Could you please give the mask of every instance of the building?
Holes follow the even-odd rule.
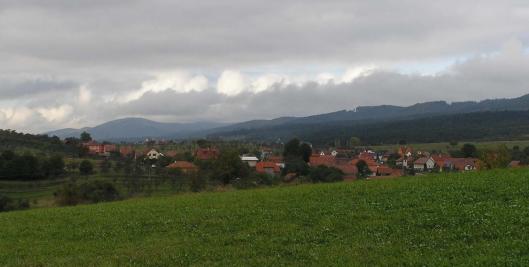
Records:
[[[279,165],[274,162],[266,161],[262,161],[264,162],[257,162],[256,165],[256,172],[264,174],[275,175],[279,175],[281,171],[281,169]]]
[[[198,167],[192,163],[191,162],[183,161],[175,161],[167,166],[166,168],[173,169],[178,169],[182,171],[184,173],[193,173],[198,171]]]
[[[414,170],[418,172],[429,171],[433,170],[435,166],[435,162],[432,157],[422,157],[414,161],[413,168],[415,169]]]
[[[146,153],[146,158],[153,160],[159,159],[159,158],[164,156],[163,154],[159,152],[154,149],[151,149],[150,151]]]
[[[195,153],[195,157],[200,160],[212,160],[217,159],[219,155],[219,151],[215,148],[198,148]]]
[[[131,146],[120,146],[119,151],[120,155],[124,157],[129,156],[134,154],[134,152],[135,152],[133,147]]]
[[[256,165],[259,160],[257,157],[253,156],[241,156],[241,161],[242,161],[248,164],[248,166],[253,167],[251,168],[256,167]]]

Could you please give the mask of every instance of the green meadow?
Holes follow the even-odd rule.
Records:
[[[450,266],[455,265],[488,266],[492,265],[529,266],[529,170],[518,169],[467,173],[445,174],[328,184],[285,186],[275,188],[130,199],[120,202],[60,208],[46,208],[0,213],[0,266],[227,266],[271,266],[294,265],[322,266],[405,265]]]

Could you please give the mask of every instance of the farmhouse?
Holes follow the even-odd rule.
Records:
[[[267,161],[262,161],[264,162],[260,162],[256,163],[256,172],[259,173],[273,175],[279,175],[280,173],[280,166],[277,164],[273,162]]]
[[[148,152],[147,152],[146,156],[147,158],[152,160],[159,159],[159,158],[164,156],[163,154],[159,152],[154,149],[152,149]]]
[[[415,161],[413,165],[414,170],[420,172],[424,171],[428,171],[432,170],[435,166],[435,162],[432,157],[423,157],[416,160]]]
[[[241,161],[242,161],[248,164],[248,166],[252,167],[256,167],[256,165],[259,160],[257,157],[253,156],[241,156]]]
[[[195,157],[200,160],[210,160],[217,159],[217,158],[219,155],[219,151],[215,148],[211,148],[207,147],[209,148],[201,148],[197,149],[195,153]]]
[[[167,166],[166,168],[173,169],[178,169],[182,171],[184,173],[193,173],[198,171],[198,167],[192,163],[191,162],[183,161],[175,161]]]

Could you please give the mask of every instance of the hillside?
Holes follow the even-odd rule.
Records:
[[[507,265],[525,266],[529,264],[529,171],[524,169],[416,177],[331,184],[312,185],[256,190],[193,194],[161,198],[139,199],[97,205],[33,210],[0,214],[0,265],[41,266],[108,266],[138,265],[143,266],[208,265],[220,266],[277,265],[357,266],[372,265],[394,266],[405,265],[472,265],[476,266]]]
[[[125,118],[107,122],[94,127],[88,127],[77,129],[68,128],[46,133],[50,136],[54,136],[55,135],[61,138],[72,137],[78,137],[84,131],[88,131],[95,140],[124,140],[133,139],[156,138],[174,136],[185,136],[187,132],[200,131],[225,125],[221,123],[207,122],[185,123],[165,123],[157,122],[141,118]]]
[[[343,122],[382,121],[393,120],[414,119],[434,116],[460,114],[477,112],[500,111],[524,111],[529,110],[529,94],[517,98],[507,99],[493,99],[476,102],[472,101],[448,103],[444,101],[439,101],[420,103],[405,107],[388,105],[372,106],[360,106],[353,110],[344,110],[323,114],[314,115],[305,117],[286,117],[269,120],[260,120],[250,121],[213,129],[206,131],[209,134],[220,134],[240,130],[254,130],[272,127],[287,127],[308,124],[320,124],[338,122]]]
[[[462,114],[480,112],[515,111],[529,111],[529,94],[520,97],[511,99],[496,99],[477,102],[472,101],[448,103],[444,101],[439,101],[420,103],[405,107],[388,105],[358,107],[353,110],[343,110],[334,112],[303,117],[283,117],[267,120],[252,120],[233,124],[209,122],[183,123],[162,123],[140,118],[127,118],[110,121],[94,127],[87,127],[79,129],[68,128],[46,133],[51,136],[55,135],[61,138],[79,136],[81,132],[88,131],[96,140],[121,141],[137,141],[148,137],[153,138],[201,138],[207,136],[227,136],[234,135],[240,138],[239,131],[259,131],[263,129],[274,128],[292,133],[286,129],[310,124],[309,128],[321,128],[324,124],[333,123],[341,124],[345,122],[349,123],[380,122],[392,120],[405,120],[425,118],[435,116]]]
[[[529,111],[493,111],[446,115],[439,115],[413,119],[388,120],[374,121],[369,120],[359,121],[335,121],[316,123],[294,123],[257,129],[244,129],[225,132],[214,133],[209,136],[213,138],[275,141],[279,139],[286,140],[296,137],[317,145],[332,144],[336,140],[346,141],[352,136],[359,137],[363,143],[372,145],[385,144],[394,144],[402,140],[419,143],[442,142],[468,140],[476,141],[491,140],[502,140],[525,139],[529,136]]]

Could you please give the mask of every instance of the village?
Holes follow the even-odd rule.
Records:
[[[453,157],[446,153],[434,153],[427,151],[417,151],[411,146],[402,145],[395,151],[376,151],[366,148],[349,149],[345,148],[335,149],[312,149],[307,162],[308,166],[313,167],[323,166],[340,170],[343,175],[343,180],[350,181],[360,178],[374,179],[383,178],[389,178],[412,175],[418,175],[435,172],[465,172],[479,169],[479,159],[474,157]],[[98,157],[109,157],[113,155],[118,155],[123,158],[131,158],[135,160],[149,160],[152,167],[161,167],[169,169],[177,169],[185,173],[191,173],[199,171],[196,161],[211,161],[217,159],[223,151],[215,146],[199,147],[187,152],[191,157],[187,156],[187,159],[183,159],[183,152],[166,148],[164,143],[138,148],[134,145],[128,144],[120,144],[100,143],[93,141],[83,143],[90,155]],[[241,160],[257,173],[278,176],[292,177],[298,175],[295,173],[285,172],[286,160],[282,153],[281,146],[259,146],[257,153],[246,153],[239,156]],[[519,165],[520,161],[512,161],[508,166],[515,167]]]

